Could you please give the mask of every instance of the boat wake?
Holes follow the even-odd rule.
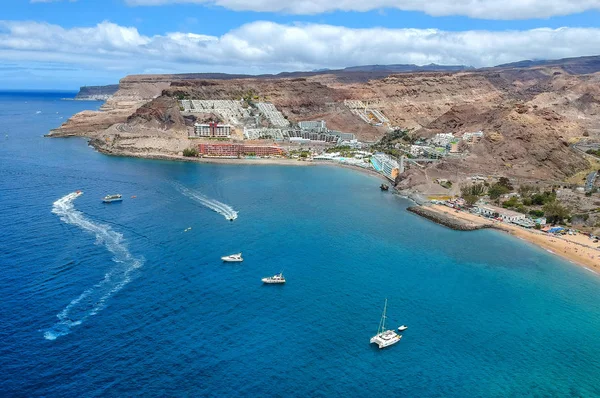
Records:
[[[57,314],[58,322],[44,332],[44,337],[49,340],[54,340],[69,333],[73,327],[80,325],[89,317],[95,315],[105,307],[105,302],[131,281],[134,272],[144,264],[144,259],[132,256],[123,240],[123,235],[112,230],[110,226],[94,222],[86,218],[84,214],[74,208],[73,202],[82,192],[73,192],[54,202],[52,212],[60,217],[63,222],[76,226],[87,232],[95,235],[97,244],[103,244],[113,255],[113,261],[117,265],[109,271],[100,282],[85,291],[66,306],[62,311]]]
[[[224,216],[228,220],[235,220],[238,216],[238,212],[236,211],[230,206],[214,199],[211,199],[196,191],[191,190],[178,184],[176,186],[179,191],[185,196],[216,212]]]

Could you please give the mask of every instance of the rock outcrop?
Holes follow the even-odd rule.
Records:
[[[119,88],[119,85],[108,85],[104,86],[85,86],[81,87],[78,93],[75,97],[74,100],[96,100],[105,101],[112,97],[116,93]]]

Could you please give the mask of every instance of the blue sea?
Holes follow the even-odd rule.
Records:
[[[100,108],[100,102],[63,101],[74,93],[0,93],[0,232],[0,396],[93,397],[99,396],[330,397],[406,396],[411,397],[600,397],[600,276],[513,237],[495,231],[455,232],[406,212],[409,202],[378,189],[379,179],[352,170],[323,166],[212,165],[110,157],[97,153],[81,138],[51,139],[42,136],[80,110]],[[400,343],[381,351],[368,341],[377,330],[385,298],[388,302],[388,327],[409,326]],[[259,279],[283,271],[288,283],[280,286],[264,286]],[[219,257],[242,251],[245,261],[240,264],[223,264]],[[102,204],[103,195],[123,193],[123,203]],[[233,212],[239,217],[232,222],[225,218]]]

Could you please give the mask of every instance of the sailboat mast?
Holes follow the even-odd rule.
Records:
[[[382,320],[382,332],[385,331],[385,322],[386,318],[387,304],[387,297],[385,300],[384,310]]]

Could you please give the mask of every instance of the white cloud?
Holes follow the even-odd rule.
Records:
[[[277,12],[292,14],[317,14],[335,11],[355,11],[362,12],[386,8],[398,9],[405,11],[420,11],[433,16],[440,16],[461,15],[476,18],[506,20],[519,19],[542,18],[579,13],[591,10],[600,10],[600,0],[453,0],[339,0],[335,1],[319,0],[183,0],[124,0],[129,5],[144,5],[148,6],[181,3],[189,3],[218,6],[237,11]]]
[[[136,28],[124,27],[108,22],[103,22],[93,27],[81,27],[66,29],[56,25],[34,22],[0,21],[0,57],[4,62],[23,63],[58,63],[102,71],[112,71],[121,75],[156,70],[176,72],[206,72],[265,73],[322,68],[340,68],[354,65],[407,63],[422,64],[461,64],[481,67],[528,59],[551,59],[600,54],[600,28],[586,28],[537,29],[524,31],[475,31],[451,32],[432,29],[392,29],[380,28],[358,29],[316,24],[285,25],[268,22],[256,22],[244,25],[219,37],[192,33],[176,32],[153,36],[141,35]]]

